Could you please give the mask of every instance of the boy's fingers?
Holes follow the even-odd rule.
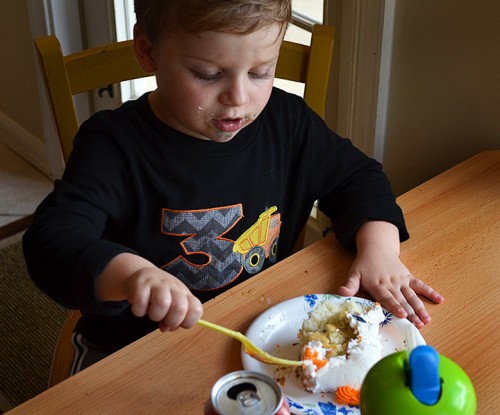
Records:
[[[404,306],[401,302],[397,300],[391,295],[391,297],[381,301],[381,304],[385,307],[396,316],[400,318],[404,318],[408,316],[408,312]]]
[[[159,327],[161,331],[176,331],[179,327],[188,328],[194,326],[201,317],[203,313],[203,307],[199,299],[191,295],[187,297],[188,308],[180,314],[177,313],[177,317],[183,320],[179,322],[174,320],[176,318],[169,314],[160,322]]]
[[[151,297],[148,311],[148,315],[151,320],[158,322],[162,320],[169,311],[172,305],[173,301],[172,297],[170,293],[167,289],[156,289]]]
[[[411,315],[408,315],[407,319],[418,329],[422,329],[425,325],[425,324],[416,314],[412,313]]]
[[[171,306],[166,314],[163,319],[163,323],[172,329],[173,328],[178,328],[179,326],[183,326],[185,320],[190,311],[189,301],[183,293],[175,293],[175,301],[173,300]]]
[[[419,329],[423,328],[425,324],[420,318],[417,312],[407,300],[403,297],[399,299],[394,297],[394,303],[390,305],[389,311],[390,311],[395,315],[400,318],[406,318]]]
[[[428,319],[429,317],[425,309],[424,304],[415,291],[410,287],[403,287],[401,291],[409,305],[419,318],[424,319]]]
[[[407,312],[407,319],[411,322],[419,329],[423,328],[426,324],[430,323],[430,317],[426,310],[423,302],[418,296],[414,290],[409,287],[402,287],[401,294],[404,298],[400,302],[403,306]]]
[[[405,318],[408,314],[405,308],[394,294],[390,291],[384,288],[380,288],[375,290],[371,290],[370,293],[375,300],[379,302],[382,306],[397,317],[401,318]]]
[[[188,296],[189,307],[189,311],[185,319],[182,324],[182,327],[187,328],[193,327],[201,317],[203,313],[203,307],[199,299],[193,296]]]
[[[131,306],[131,310],[133,314],[137,317],[141,317],[145,316],[148,310],[150,294],[149,286],[148,288],[143,288],[142,290],[138,290],[134,293],[133,297],[129,299]]]
[[[416,294],[421,295],[427,298],[437,304],[444,302],[444,297],[436,291],[431,287],[419,279],[413,276],[410,281],[409,285],[411,289],[413,289]]]

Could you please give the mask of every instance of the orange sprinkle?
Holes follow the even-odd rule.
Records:
[[[335,399],[337,403],[351,405],[360,405],[360,392],[359,390],[349,386],[340,386],[336,391]]]
[[[311,348],[307,347],[304,352],[304,356],[303,360],[311,360],[316,367],[317,371],[318,370],[327,364],[327,359],[319,359],[318,356],[318,352],[316,351],[311,350]]]

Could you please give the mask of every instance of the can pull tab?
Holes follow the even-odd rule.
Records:
[[[236,400],[239,410],[239,415],[258,415],[264,413],[265,409],[264,403],[258,393],[255,385],[249,382],[245,382],[232,387],[228,390],[227,394],[230,399]]]
[[[435,349],[429,346],[424,345],[414,348],[411,352],[409,358],[409,382],[411,391],[417,400],[426,405],[434,405],[439,400],[441,393],[441,380],[439,374],[439,356]]]
[[[239,393],[237,397],[237,401],[239,406],[240,412],[241,415],[257,415],[262,414],[265,409],[265,407],[260,397],[257,392],[251,391],[244,391]]]

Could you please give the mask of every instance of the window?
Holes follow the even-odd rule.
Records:
[[[293,0],[293,20],[284,39],[304,44],[309,44],[311,39],[311,31],[314,24],[323,23],[324,5],[325,0]],[[133,4],[133,0],[114,0],[117,40],[120,41],[131,39],[133,35],[133,26],[135,22],[135,17]],[[139,97],[145,92],[156,88],[156,83],[154,77],[149,77],[141,79],[122,83],[120,88],[122,102]],[[303,96],[304,88],[303,84],[290,81],[277,79],[274,84],[290,92]]]
[[[114,0],[116,27],[116,35],[117,41],[122,41],[133,38],[133,27],[135,23],[134,2],[133,0]],[[146,92],[156,89],[156,81],[154,77],[148,77],[144,78],[138,79],[132,81],[128,81],[120,83],[121,101],[124,102],[137,98]]]
[[[292,22],[295,27],[301,28],[309,33],[311,31],[314,24],[320,24],[324,22],[324,0],[293,0],[293,11]]]
[[[314,24],[323,23],[323,16],[324,0],[293,0],[293,6],[292,23],[289,27],[284,39],[303,44],[309,45],[311,40],[311,32]],[[274,83],[275,85],[284,90],[303,96],[304,92],[304,84],[299,83],[287,80],[276,79]]]

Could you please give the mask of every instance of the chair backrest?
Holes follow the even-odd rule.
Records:
[[[54,35],[35,39],[35,44],[55,123],[64,160],[67,161],[72,148],[73,139],[79,127],[77,116],[73,100],[73,95],[93,90],[107,85],[153,75],[142,70],[135,58],[131,40],[119,42],[67,55],[63,55],[59,41]],[[311,46],[285,41],[282,45],[276,73],[277,78],[305,83],[304,99],[320,116],[324,117],[328,83],[333,53],[334,28],[326,25],[314,25]]]

